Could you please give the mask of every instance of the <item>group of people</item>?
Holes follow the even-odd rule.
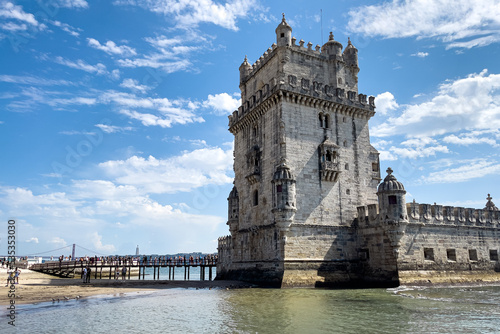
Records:
[[[115,280],[118,280],[121,274],[122,281],[123,280],[127,279],[126,278],[127,271],[127,267],[123,266],[125,267],[122,267],[121,272],[118,267],[115,267]]]
[[[87,267],[83,268],[82,275],[83,283],[90,283],[91,269],[88,265]]]
[[[6,285],[7,286],[10,284],[19,284],[19,276],[21,272],[21,270],[17,267],[16,266],[15,270],[11,268],[8,269],[7,272],[8,275]]]

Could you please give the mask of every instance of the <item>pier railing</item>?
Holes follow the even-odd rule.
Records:
[[[95,279],[107,278],[109,279],[116,278],[121,274],[124,267],[126,268],[127,279],[130,279],[132,268],[138,268],[138,279],[145,279],[146,272],[146,268],[153,268],[153,280],[160,280],[160,270],[163,268],[168,268],[168,280],[175,280],[175,268],[184,268],[184,280],[190,280],[190,269],[196,266],[200,268],[200,280],[204,281],[208,270],[209,281],[213,279],[213,268],[216,268],[217,262],[217,258],[206,258],[186,259],[182,258],[156,259],[130,259],[110,260],[89,258],[89,260],[63,261],[50,261],[40,264],[35,264],[30,267],[31,270],[48,274],[60,277],[73,278],[75,274],[83,272],[83,268],[90,268],[91,276]]]

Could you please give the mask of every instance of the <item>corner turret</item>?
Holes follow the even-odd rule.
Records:
[[[329,39],[321,48],[321,52],[327,55],[329,59],[335,59],[342,60],[343,56],[342,55],[342,49],[343,47],[341,43],[335,40],[332,32],[330,32]]]
[[[228,220],[227,225],[229,225],[230,231],[232,235],[236,231],[238,227],[239,209],[239,197],[238,192],[235,186],[234,186],[229,195],[228,199]]]
[[[406,192],[402,183],[397,180],[393,174],[392,176],[393,171],[390,167],[386,170],[388,174],[384,180],[378,187],[377,196],[378,194],[379,208],[379,213],[381,221],[390,221],[395,222],[408,220],[405,197]]]
[[[359,73],[358,60],[358,52],[357,48],[352,45],[350,38],[348,38],[348,44],[343,53],[343,57],[345,62],[347,66],[351,66],[357,68]]]
[[[396,254],[399,250],[396,248],[400,246],[402,236],[405,234],[405,230],[408,223],[408,218],[405,197],[406,192],[402,183],[397,180],[394,175],[392,175],[393,170],[389,167],[387,171],[388,174],[378,188],[377,192],[379,204],[379,218],[380,222],[385,229],[391,243],[391,247],[395,247]]]
[[[244,82],[250,73],[252,69],[252,67],[248,62],[247,56],[245,54],[245,58],[243,62],[240,66],[239,68],[240,74],[240,84]]]
[[[275,31],[276,33],[277,41],[276,42],[278,47],[283,46],[290,46],[291,44],[292,32],[292,28],[288,24],[285,19],[285,15],[283,12],[282,16],[283,15],[282,21],[278,26]]]

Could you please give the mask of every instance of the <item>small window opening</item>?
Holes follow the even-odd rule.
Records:
[[[372,163],[372,170],[373,172],[377,172],[379,171],[378,164],[379,163]]]
[[[389,204],[397,204],[397,197],[394,195],[390,195],[388,198]]]
[[[369,260],[369,249],[361,249],[359,253],[360,259],[363,260]]]
[[[455,261],[456,263],[456,250],[454,249],[447,249],[447,259],[450,261]]]
[[[469,249],[469,257],[470,261],[478,261],[478,259],[477,250],[475,249]]]
[[[499,259],[498,254],[498,250],[491,250],[489,251],[490,255],[490,261],[498,261]]]
[[[256,206],[258,205],[259,196],[258,195],[258,190],[255,190],[253,194],[253,205]]]
[[[332,161],[332,155],[330,151],[327,151],[326,156],[326,161]]]
[[[280,193],[282,192],[282,185],[277,185],[277,192]]]
[[[325,128],[329,128],[329,119],[330,121],[329,115],[325,115],[324,126]]]
[[[350,195],[350,189],[346,189],[346,194],[349,195]]]
[[[281,37],[285,37],[285,34],[283,33],[281,33]]]
[[[430,261],[434,261],[434,252],[433,248],[424,248],[424,259]]]
[[[345,170],[349,170],[349,165],[347,162],[345,165]]]

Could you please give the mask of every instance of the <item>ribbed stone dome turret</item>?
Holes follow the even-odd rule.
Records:
[[[393,170],[389,167],[387,170],[388,175],[386,176],[384,180],[378,187],[378,193],[385,192],[394,192],[405,191],[403,184],[396,179],[394,175],[392,175]]]
[[[289,167],[287,165],[285,161],[284,161],[280,163],[280,164],[276,169],[273,179],[276,180],[293,180],[293,177]]]

